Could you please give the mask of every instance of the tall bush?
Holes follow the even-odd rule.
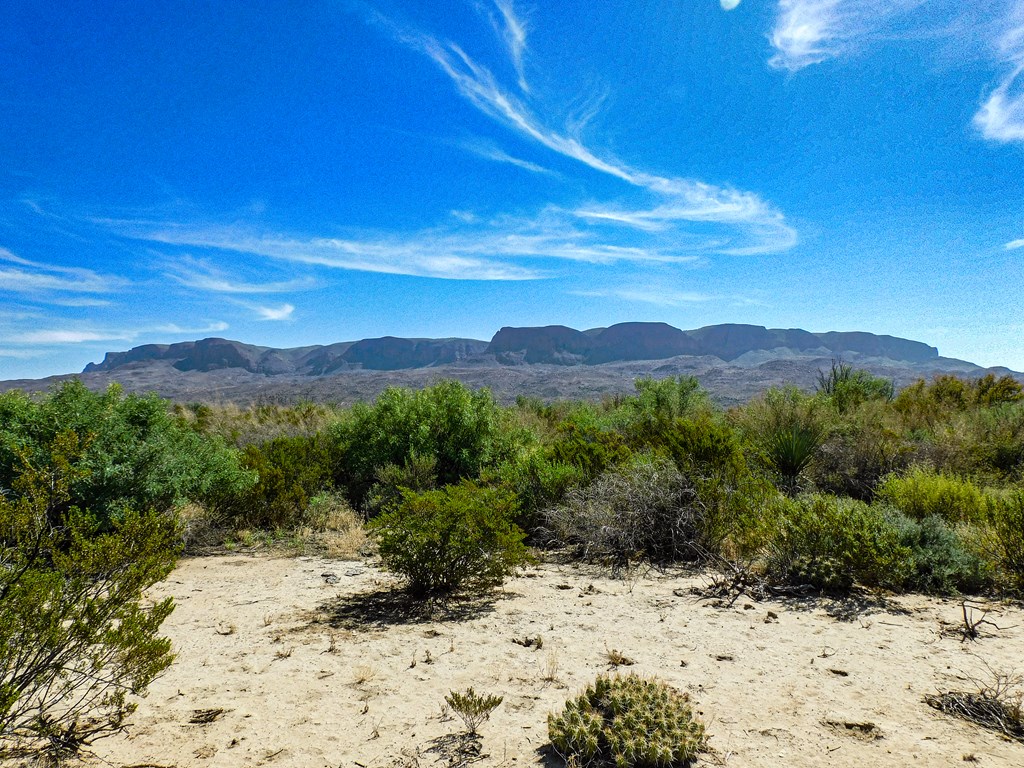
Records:
[[[39,399],[14,391],[0,395],[0,488],[10,488],[21,467],[23,458],[36,467],[44,467],[49,459],[48,447],[60,432],[71,431],[80,437],[84,447],[74,464],[80,471],[69,483],[67,505],[87,509],[100,520],[109,522],[119,516],[121,508],[164,509],[190,499],[214,507],[228,502],[255,480],[240,468],[237,453],[218,439],[199,435],[169,413],[167,403],[154,396],[125,395],[116,383],[102,393],[93,393],[75,379]]]
[[[444,381],[417,392],[391,387],[380,394],[373,405],[358,404],[353,407],[349,417],[334,428],[331,434],[338,443],[339,457],[336,473],[337,484],[346,489],[353,504],[362,505],[380,470],[387,465],[405,466],[413,456],[434,459],[437,485],[442,486],[477,477],[483,468],[495,465],[514,454],[526,436],[513,423],[488,390],[471,391],[458,381]]]
[[[0,494],[0,754],[26,749],[39,750],[55,761],[73,755],[93,740],[119,730],[134,707],[127,696],[143,692],[151,680],[172,662],[169,641],[158,636],[159,627],[173,608],[170,598],[150,604],[142,598],[145,590],[169,572],[175,560],[180,532],[174,517],[162,511],[125,509],[105,525],[89,512],[69,505],[71,486],[83,477],[78,465],[84,447],[75,432],[58,432],[52,444],[32,453],[13,478],[10,497]]]

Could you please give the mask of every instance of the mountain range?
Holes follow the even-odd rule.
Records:
[[[752,325],[728,324],[683,330],[664,323],[629,322],[582,331],[559,325],[540,327],[503,327],[488,341],[465,338],[434,339],[385,337],[303,347],[280,349],[215,338],[169,344],[149,344],[106,354],[101,362],[88,364],[78,377],[90,387],[101,388],[116,380],[129,391],[152,391],[175,400],[290,401],[301,399],[341,402],[370,398],[387,385],[422,386],[440,378],[456,378],[472,386],[489,386],[503,401],[527,394],[550,399],[562,397],[594,397],[629,390],[637,376],[695,375],[722,404],[740,403],[769,386],[787,383],[812,387],[818,370],[837,357],[893,379],[897,386],[942,373],[965,375],[1013,373],[1005,368],[985,369],[965,361],[941,357],[937,349],[919,341],[862,332],[814,333],[799,329],[773,329]],[[73,375],[38,380],[0,382],[0,389],[43,389]]]
[[[899,362],[918,363],[938,358],[938,350],[921,342],[861,332],[812,333],[798,329],[768,329],[762,326],[726,324],[685,331],[664,323],[625,323],[582,331],[563,326],[503,327],[488,341],[461,338],[429,339],[385,337],[279,350],[217,338],[166,345],[153,344],[107,354],[102,362],[88,364],[82,373],[109,372],[133,364],[167,360],[178,371],[208,371],[235,367],[257,374],[318,376],[356,369],[387,371],[454,365],[594,365],[627,361],[668,359],[679,356],[713,356],[730,363],[752,353],[774,352],[778,354],[883,358]]]

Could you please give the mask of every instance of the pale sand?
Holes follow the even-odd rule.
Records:
[[[97,742],[93,764],[123,766],[426,766],[447,764],[431,747],[434,739],[461,731],[461,721],[441,717],[444,695],[467,686],[505,697],[481,731],[485,766],[561,765],[545,753],[546,716],[608,668],[606,649],[617,649],[637,661],[628,671],[657,676],[688,692],[707,724],[712,750],[699,764],[737,766],[1024,766],[1024,745],[930,709],[921,699],[929,692],[971,689],[970,675],[983,679],[989,671],[1024,671],[1024,610],[1000,605],[992,618],[1007,629],[970,644],[939,631],[960,621],[959,601],[911,597],[892,598],[890,607],[841,620],[827,614],[828,602],[738,600],[732,607],[715,607],[686,593],[705,579],[651,574],[629,582],[566,566],[543,565],[509,581],[494,601],[458,618],[356,625],[341,615],[352,596],[384,590],[397,582],[368,563],[228,555],[184,560],[153,596],[173,595],[178,605],[164,626],[178,656],[171,669],[153,684],[132,720],[129,734]],[[189,724],[196,710],[224,709],[211,724]],[[877,732],[868,735],[830,723],[873,723]],[[512,641],[540,635],[543,649],[526,648]],[[554,670],[555,682],[542,679]]]

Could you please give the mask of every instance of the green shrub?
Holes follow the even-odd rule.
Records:
[[[899,533],[880,509],[855,500],[822,495],[808,495],[795,499],[779,499],[774,534],[769,544],[768,565],[771,579],[787,584],[808,585],[826,592],[839,592],[849,589],[854,583],[897,589],[911,580],[914,563],[911,550],[900,541]]]
[[[93,393],[73,379],[42,398],[32,398],[16,390],[0,395],[0,488],[10,488],[24,461],[40,469],[48,460],[48,447],[61,431],[72,431],[80,437],[84,448],[74,463],[81,471],[70,483],[66,505],[87,509],[106,524],[117,517],[122,508],[166,509],[186,501],[196,501],[213,508],[228,502],[254,482],[254,477],[240,468],[237,452],[227,447],[221,440],[199,435],[168,413],[168,403],[153,396],[124,395],[119,385],[112,385],[102,394]]]
[[[347,418],[332,429],[331,434],[338,444],[337,485],[346,489],[350,499],[358,507],[362,506],[381,469],[389,465],[404,467],[415,456],[434,459],[436,473],[435,484],[440,486],[478,477],[482,469],[499,464],[515,454],[527,437],[523,430],[515,426],[508,412],[500,408],[488,390],[471,391],[458,381],[444,381],[420,391],[389,388],[380,394],[373,405],[356,404]]]
[[[489,484],[505,488],[515,493],[519,504],[516,523],[527,532],[532,532],[541,521],[542,511],[561,502],[569,490],[582,484],[588,480],[586,472],[578,466],[562,463],[547,456],[545,451],[536,450],[527,452],[484,473],[482,479]]]
[[[610,418],[620,432],[628,436],[634,443],[643,441],[643,436],[664,423],[672,423],[678,419],[691,418],[710,411],[712,407],[707,393],[693,376],[670,377],[655,379],[648,377],[636,379],[634,383],[637,394],[620,398]]]
[[[331,487],[335,460],[332,449],[333,443],[322,434],[308,436],[279,437],[260,444],[247,445],[242,454],[242,466],[256,475],[257,480],[254,485],[224,505],[223,515],[235,528],[251,528],[265,530],[291,529],[304,524],[310,499]]]
[[[984,476],[995,482],[1012,482],[1024,479],[1024,403],[1013,402],[975,410],[961,415],[944,437],[950,444],[953,460],[959,471]]]
[[[991,584],[992,578],[990,566],[958,536],[957,532],[948,527],[938,515],[915,519],[893,509],[885,517],[897,532],[899,544],[909,550],[913,563],[913,570],[900,586],[908,591],[947,595],[962,593],[977,593]]]
[[[633,461],[606,471],[589,486],[570,489],[562,503],[545,511],[545,527],[552,545],[573,547],[581,559],[623,566],[638,558],[660,563],[696,559],[705,538],[705,506],[699,497],[697,487],[665,456],[639,456]]]
[[[825,438],[827,431],[822,404],[794,387],[772,388],[731,415],[751,448],[754,462],[786,492],[792,494],[800,489],[800,478],[816,456]]]
[[[841,414],[858,406],[863,402],[875,400],[891,401],[895,393],[894,384],[891,380],[875,376],[868,371],[856,368],[839,360],[833,360],[829,371],[818,370],[817,387],[818,392],[829,400]]]
[[[567,702],[563,711],[548,716],[548,734],[555,751],[567,762],[615,766],[615,768],[651,768],[689,765],[706,747],[705,727],[694,715],[687,696],[659,680],[631,676],[601,676],[580,696]]]
[[[632,455],[622,435],[603,426],[580,417],[584,415],[578,413],[558,425],[556,438],[545,452],[552,462],[575,467],[579,469],[587,482],[609,468],[625,461]]]
[[[172,662],[170,643],[156,634],[173,607],[170,598],[153,603],[143,598],[145,590],[168,574],[176,559],[180,530],[174,516],[162,511],[122,509],[117,517],[102,525],[95,515],[68,505],[71,483],[82,479],[79,467],[83,447],[73,431],[56,434],[53,443],[34,452],[39,468],[26,463],[13,479],[10,497],[0,494],[0,753],[27,749],[41,752],[53,764],[72,756],[95,739],[119,731],[135,707],[127,697],[144,692],[149,682]]]
[[[876,499],[897,509],[905,515],[919,521],[935,516],[950,524],[979,522],[985,518],[988,504],[987,496],[978,486],[968,480],[942,475],[919,466],[902,475],[890,475],[880,483],[875,492]]]
[[[517,567],[528,561],[528,553],[523,541],[525,534],[512,522],[517,508],[515,496],[507,491],[481,487],[469,480],[459,484],[420,493],[406,491],[400,504],[371,521],[370,528],[376,534],[381,557],[386,568],[407,578],[410,590],[417,595],[452,593],[461,589],[486,587],[499,584]]]
[[[851,497],[865,501],[872,501],[878,483],[889,474],[903,471],[913,462],[917,448],[893,422],[890,404],[882,401],[868,401],[843,416],[841,422],[831,428],[818,449],[814,459],[804,473],[819,492]]]
[[[1024,490],[1017,489],[1001,495],[991,508],[990,517],[993,539],[991,547],[993,558],[1002,572],[1010,588],[1020,593],[1024,593]]]
[[[375,482],[368,492],[364,506],[365,517],[371,518],[390,508],[401,501],[403,491],[408,490],[419,492],[435,489],[437,479],[436,460],[433,456],[420,456],[414,453],[407,458],[405,465],[387,464],[377,470],[375,477]]]

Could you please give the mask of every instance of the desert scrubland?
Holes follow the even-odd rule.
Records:
[[[417,390],[393,388],[351,407],[306,402],[295,405],[176,404],[111,388],[99,394],[74,381],[43,395],[0,394],[0,756],[15,765],[230,766],[616,765],[1018,765],[1024,757],[1021,675],[1024,640],[1024,386],[1009,376],[920,380],[899,390],[890,380],[835,360],[808,390],[775,386],[742,405],[723,411],[692,376],[637,379],[635,391],[594,402],[519,398],[511,407],[453,380]]]

